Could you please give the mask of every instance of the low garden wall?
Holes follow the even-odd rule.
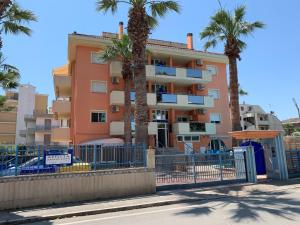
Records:
[[[156,186],[155,173],[153,169],[143,168],[131,168],[129,169],[119,169],[100,171],[89,172],[69,173],[50,174],[13,177],[6,177],[0,178],[0,210],[14,209],[19,208],[65,203],[84,201],[88,200],[103,199],[138,195],[154,193],[156,190]]]

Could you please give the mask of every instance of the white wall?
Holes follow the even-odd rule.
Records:
[[[24,119],[24,115],[32,115],[33,113],[34,108],[35,104],[35,87],[31,85],[27,84],[28,85],[21,85],[20,84],[18,93],[19,91],[18,105],[17,114],[16,133],[16,144],[26,144],[26,138],[20,136],[19,133],[20,130],[25,130],[26,128]]]

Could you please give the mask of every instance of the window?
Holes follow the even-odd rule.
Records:
[[[102,54],[98,52],[92,52],[91,55],[91,63],[94,64],[105,64],[104,60],[102,58]]]
[[[180,142],[187,142],[185,141],[190,142],[199,142],[200,140],[200,136],[196,136],[195,134],[195,136],[185,135],[181,135],[177,136],[177,141]]]
[[[186,116],[178,116],[177,118],[177,122],[188,122],[188,117]]]
[[[210,115],[210,119],[211,123],[216,123],[217,124],[221,123],[221,114],[217,113],[211,113]]]
[[[242,105],[241,110],[242,111],[244,111],[244,107]]]
[[[248,108],[248,111],[252,111],[252,107],[250,105]]]
[[[153,110],[152,113],[152,117],[153,121],[161,120],[165,121],[168,120],[168,111],[166,110]]]
[[[220,94],[219,90],[215,89],[209,89],[208,92],[208,96],[213,97],[215,99],[219,99],[220,98]]]
[[[92,112],[91,115],[91,122],[94,123],[105,123],[106,121],[106,113],[104,112]]]
[[[191,136],[184,136],[184,141],[191,141]]]
[[[217,75],[218,71],[217,67],[212,65],[207,65],[206,67],[209,73],[213,75]]]
[[[177,140],[178,142],[182,142],[183,140],[183,136],[177,136]]]
[[[198,136],[192,136],[192,141],[200,141],[200,137]]]
[[[91,81],[91,92],[100,93],[106,93],[107,91],[107,83],[104,81]]]

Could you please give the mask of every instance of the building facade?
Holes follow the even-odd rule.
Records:
[[[266,113],[261,107],[257,105],[242,104],[240,105],[241,125],[243,130],[278,130],[283,131],[283,127],[281,121],[273,114],[275,113]]]
[[[18,87],[18,92],[11,92],[13,91],[6,92],[6,101],[0,112],[0,144],[6,145],[11,144],[24,145],[51,144],[51,130],[54,128],[59,127],[59,123],[55,119],[53,114],[48,112],[48,95],[40,94],[36,93],[36,89],[33,85],[27,84]]]
[[[11,91],[7,91],[5,95],[6,100],[5,101],[3,105],[0,109],[0,144],[9,145],[13,144],[15,143],[16,135],[16,129],[17,111],[18,97],[18,93]]]
[[[227,57],[221,54],[198,51],[193,48],[193,39],[192,34],[187,34],[187,43],[178,43],[149,39],[146,47],[150,52],[147,57],[146,67],[147,89],[147,101],[149,109],[149,124],[148,129],[150,145],[158,147],[174,147],[183,150],[187,147],[197,150],[210,147],[212,143],[223,143],[227,146],[231,147],[231,140],[227,134],[231,129],[229,111],[228,88],[226,74]],[[124,132],[124,84],[121,73],[121,62],[116,60],[108,63],[101,60],[101,55],[105,48],[111,43],[112,39],[118,38],[118,34],[104,32],[101,36],[85,35],[74,33],[69,35],[68,46],[68,65],[53,70],[54,87],[56,99],[53,103],[53,112],[60,121],[61,127],[53,130],[53,141],[58,142],[78,144],[94,140],[112,138],[112,137],[123,138]],[[132,124],[134,129],[134,106],[135,98],[134,85],[132,85],[131,99],[132,103]],[[118,31],[123,34],[123,28],[121,24]]]

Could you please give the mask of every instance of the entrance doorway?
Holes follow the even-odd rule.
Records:
[[[158,123],[157,141],[157,145],[159,148],[168,147],[168,124],[166,123]]]

